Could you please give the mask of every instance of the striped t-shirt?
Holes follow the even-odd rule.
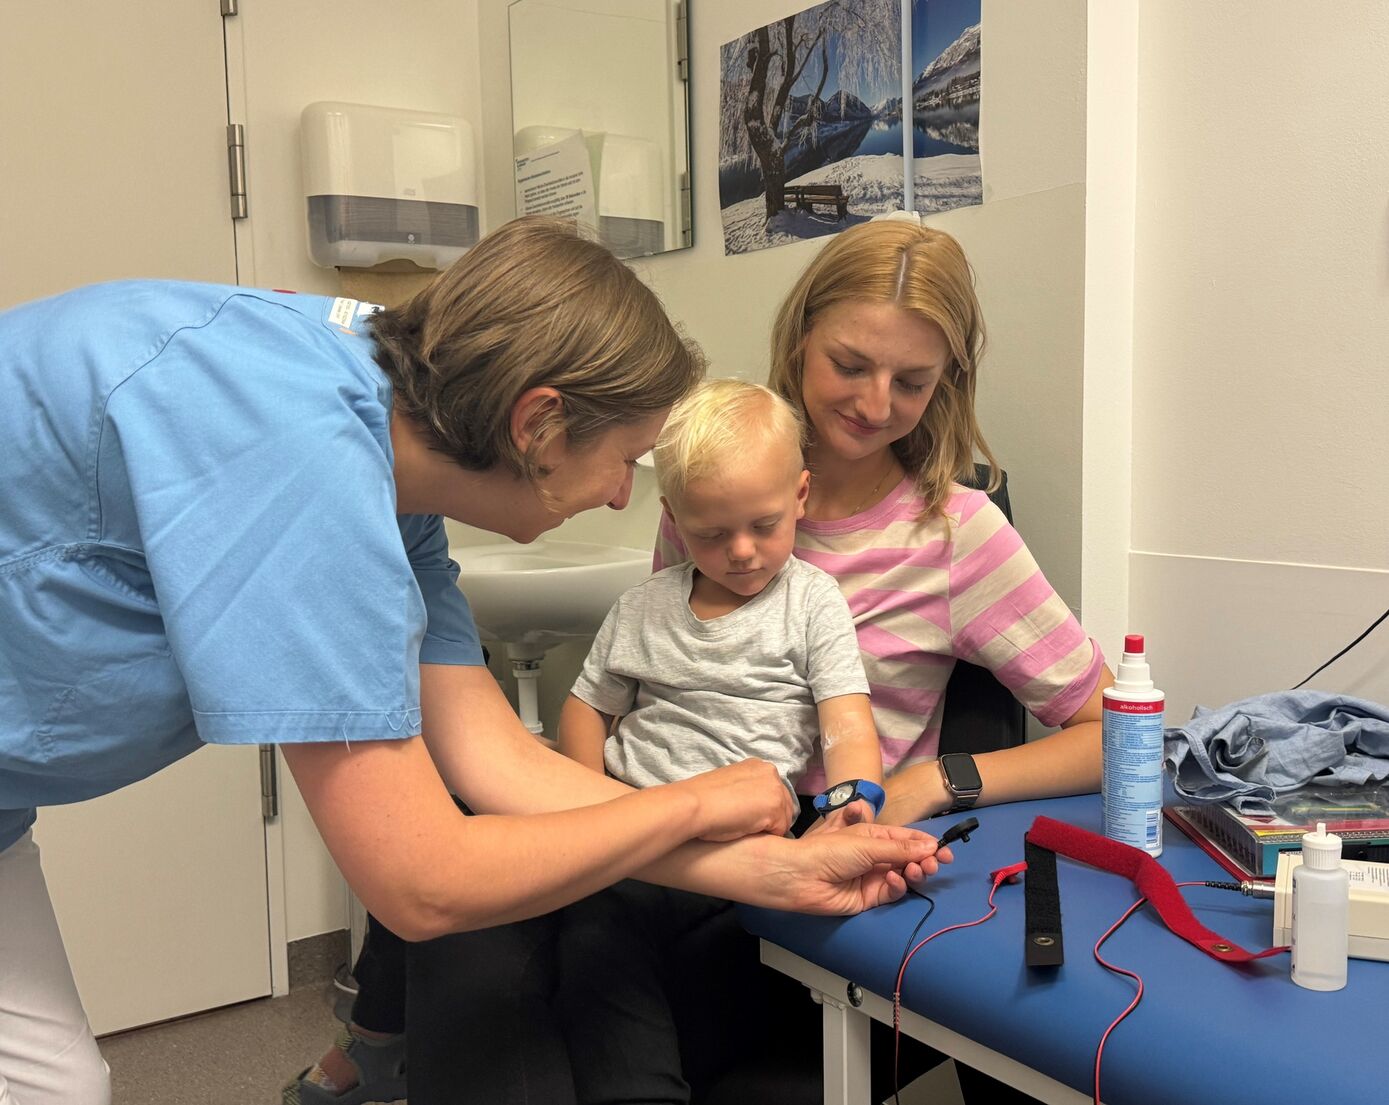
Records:
[[[879,504],[851,517],[832,521],[799,521],[794,554],[833,575],[852,611],[887,773],[937,755],[946,685],[957,658],[990,669],[1045,726],[1059,725],[1086,703],[1097,685],[1104,657],[1044,576],[1017,532],[984,493],[956,485],[942,517],[920,520],[924,501],[907,477]],[[656,569],[689,559],[668,515],[663,515],[655,557]],[[827,783],[819,764],[811,766],[797,788],[804,794],[818,793]]]

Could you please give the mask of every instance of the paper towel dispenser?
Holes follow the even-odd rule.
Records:
[[[394,260],[405,260],[427,269],[444,269],[479,239],[479,218],[473,132],[468,121],[453,115],[329,101],[308,104],[301,113],[301,140],[310,258],[324,267],[370,267]]]

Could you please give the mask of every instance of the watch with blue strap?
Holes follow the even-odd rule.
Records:
[[[856,800],[866,800],[873,808],[875,817],[880,813],[885,802],[885,792],[882,786],[870,780],[855,779],[841,782],[814,797],[812,804],[815,810],[822,816],[841,808]]]

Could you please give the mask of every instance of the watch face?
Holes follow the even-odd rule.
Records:
[[[947,779],[952,788],[959,792],[972,792],[982,789],[982,782],[972,757],[967,754],[949,753],[941,758],[941,763]]]
[[[837,808],[847,803],[854,793],[854,787],[852,783],[841,783],[828,793],[828,805],[832,808]]]

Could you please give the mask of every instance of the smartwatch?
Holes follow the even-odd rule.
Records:
[[[937,759],[946,789],[950,793],[952,802],[948,812],[968,810],[975,805],[982,791],[982,781],[972,755],[965,753],[946,753]]]
[[[873,808],[875,817],[880,813],[885,802],[885,792],[882,786],[870,780],[855,779],[838,783],[815,797],[812,804],[815,810],[823,816],[856,800],[866,800]]]

